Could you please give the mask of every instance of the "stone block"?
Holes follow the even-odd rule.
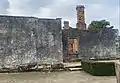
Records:
[[[31,17],[13,16],[0,16],[0,65],[5,65],[3,66],[10,65],[17,65],[33,63],[38,62],[36,63],[43,64],[57,64],[62,62],[62,40],[61,23],[61,19],[51,19]]]
[[[115,65],[116,73],[117,83],[120,83],[120,62],[116,62]]]

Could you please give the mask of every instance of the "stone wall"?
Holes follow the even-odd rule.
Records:
[[[118,57],[117,54],[116,45],[117,41],[116,41],[118,37],[118,30],[114,29],[106,29],[104,30],[99,32],[92,30],[94,31],[85,31],[87,30],[81,31],[79,33],[79,46],[80,50],[79,51],[80,55],[79,53],[80,57],[81,57],[81,56],[90,58],[94,57],[95,58],[107,58]]]
[[[117,49],[119,57],[120,55],[120,36],[118,36],[118,45],[117,43],[118,48]]]
[[[11,65],[18,65],[22,64],[31,63],[37,62],[43,64],[53,64],[62,62],[62,44],[61,39],[62,41],[61,28],[61,19],[43,19],[32,17],[26,17],[8,16],[0,16],[0,65],[4,66]]]
[[[116,74],[117,82],[118,83],[120,83],[120,62],[116,62],[118,63],[115,63]]]
[[[75,57],[76,59],[89,58],[87,59],[92,58],[102,58],[100,59],[109,58],[116,58],[120,56],[118,55],[117,54],[118,51],[116,50],[117,46],[115,45],[119,42],[117,41],[118,39],[118,30],[116,29],[105,29],[101,31],[89,30],[80,30],[73,28],[69,28],[69,30],[67,30],[66,35],[64,30],[63,29],[64,34],[63,32],[63,39],[62,39],[64,44],[63,47],[65,51],[63,52],[64,56],[64,59],[68,59],[68,58],[70,59],[71,57],[71,59]],[[68,39],[66,38],[73,39],[78,39],[79,43],[78,47],[79,51],[78,50],[77,54],[70,55],[66,55],[69,53],[65,53],[68,51]]]

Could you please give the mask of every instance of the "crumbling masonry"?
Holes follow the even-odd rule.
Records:
[[[76,7],[77,13],[77,21],[76,28],[73,28],[69,26],[69,22],[68,21],[66,22],[65,20],[64,25],[66,26],[62,27],[65,29],[62,30],[62,34],[63,50],[64,61],[68,61],[80,59],[86,58],[84,59],[97,58],[101,59],[108,58],[113,58],[120,57],[116,54],[119,52],[115,49],[119,46],[115,45],[119,42],[117,42],[118,38],[118,30],[116,29],[109,29],[107,28],[102,31],[88,30],[86,27],[85,19],[84,10],[85,7],[83,5],[79,5]]]
[[[54,19],[44,19],[33,17],[28,17],[8,16],[0,16],[0,66],[7,66],[5,67],[11,66],[25,64],[30,63],[49,64],[58,64],[63,62],[63,60],[67,61],[75,59],[75,60],[79,59],[95,57],[93,58],[107,58],[116,57],[116,52],[117,54],[116,47],[116,42],[118,35],[118,30],[114,29],[106,29],[100,32],[92,30],[87,30],[85,21],[84,12],[84,8],[86,8],[82,5],[78,6],[77,5],[76,11],[77,9],[77,21],[76,28],[69,27],[69,22],[67,21],[64,22],[64,28],[62,31],[61,24],[61,20],[60,18]]]
[[[5,66],[22,65],[20,64],[34,63],[36,62],[40,64],[55,64],[60,63],[63,61],[62,56],[62,45],[61,40],[62,42],[61,24],[61,18],[53,19],[43,19],[32,17],[27,17],[9,16],[0,16],[0,65]]]

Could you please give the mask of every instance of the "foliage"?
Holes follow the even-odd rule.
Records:
[[[115,75],[115,67],[114,62],[103,62],[89,61],[83,61],[81,62],[83,70],[91,74],[91,75],[98,76],[111,76]]]
[[[99,21],[93,21],[89,24],[88,29],[91,30],[102,30],[106,28],[114,28],[112,27],[114,26],[110,26],[110,22],[105,20],[101,20]],[[110,27],[108,27],[108,26],[109,26]]]

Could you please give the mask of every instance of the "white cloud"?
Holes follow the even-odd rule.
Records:
[[[7,8],[9,8],[9,2],[6,0],[0,0],[0,14],[6,14],[7,12]]]
[[[41,8],[42,8],[41,11],[43,8],[44,7],[48,6],[48,5],[53,3],[53,0],[8,0],[10,4],[10,6],[8,10],[9,14],[14,15],[32,15],[36,13],[37,13],[37,11]]]
[[[34,14],[32,15],[39,17],[45,18],[49,18],[50,17],[51,9],[50,8],[46,8],[45,7],[38,9],[38,11]]]
[[[117,7],[112,8],[114,9],[107,7],[109,6],[104,6],[101,4],[102,5],[98,7],[100,8],[92,6],[88,8],[87,9],[86,14],[87,18],[86,19],[88,24],[93,20],[100,20],[105,19],[109,21],[110,21],[111,25],[112,25],[117,29],[119,29],[118,25],[119,27],[119,8]]]
[[[68,20],[70,21],[70,25],[74,27],[76,26],[76,5],[80,4],[84,4],[85,5],[86,23],[88,24],[93,20],[107,19],[107,20],[111,22],[111,25],[114,25],[118,30],[119,26],[119,0],[110,0],[112,1],[107,0],[70,0],[72,1],[68,0],[7,0],[1,0],[0,7],[0,13],[3,14],[16,15],[22,15],[33,16],[44,17],[51,18],[60,17],[64,19],[62,20]],[[109,1],[109,3],[107,2]]]

